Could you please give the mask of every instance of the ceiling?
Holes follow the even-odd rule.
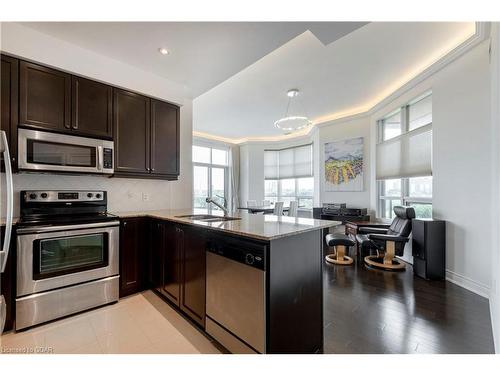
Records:
[[[23,25],[98,53],[121,61],[187,86],[194,98],[214,87],[307,30],[311,30],[324,44],[329,44],[356,29],[363,26],[366,22],[190,22],[24,22]],[[171,51],[169,55],[163,56],[157,52],[160,47],[164,47]]]
[[[235,142],[251,139],[275,139],[283,136],[283,132],[273,126],[274,121],[284,116],[287,103],[286,90],[293,88],[300,89],[299,99],[306,115],[316,123],[367,111],[383,99],[463,42],[475,32],[475,23],[399,23],[382,22],[368,24],[329,44],[324,44],[310,31],[304,32],[214,88],[198,97],[193,101],[194,131],[228,139]]]
[[[297,87],[301,92],[298,98],[306,115],[316,123],[366,111],[471,36],[475,30],[474,22],[451,23],[447,22],[377,22],[373,23],[355,22],[211,22],[30,22],[21,24],[103,55],[119,60],[186,86],[193,96],[193,127],[196,132],[224,138],[237,142],[248,139],[269,139],[282,136],[283,132],[273,126],[274,122],[284,115],[287,102],[286,90]],[[167,47],[171,53],[165,57],[157,52],[159,47]]]

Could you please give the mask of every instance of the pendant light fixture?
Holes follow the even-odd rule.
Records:
[[[300,130],[312,125],[312,123],[309,119],[304,112],[298,112],[298,105],[299,105],[297,97],[299,94],[299,89],[291,89],[287,91],[288,101],[284,117],[274,122],[274,126],[282,130],[287,134]]]

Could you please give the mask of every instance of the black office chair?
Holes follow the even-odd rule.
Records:
[[[392,271],[401,271],[405,269],[405,264],[395,259],[395,256],[402,256],[404,251],[405,244],[409,241],[409,236],[412,229],[412,221],[415,217],[415,211],[413,207],[401,206],[394,206],[395,217],[389,228],[363,227],[359,228],[359,233],[356,237],[361,253],[376,251],[376,255],[365,256],[364,261],[367,266]]]

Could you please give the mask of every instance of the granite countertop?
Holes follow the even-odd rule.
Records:
[[[224,216],[221,211],[212,211],[203,209],[185,210],[160,210],[144,211],[110,212],[120,218],[135,217],[149,217],[171,221],[234,234],[266,241],[284,237],[291,236],[310,231],[336,226],[341,224],[341,222],[333,221],[318,220],[310,218],[301,218],[282,216],[250,214],[243,211],[237,211],[229,214],[230,217],[236,217],[240,219],[238,220],[207,222],[196,220],[181,216],[195,214],[209,214],[219,216]]]

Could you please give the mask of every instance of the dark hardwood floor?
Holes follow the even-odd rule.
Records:
[[[405,272],[393,273],[368,269],[362,265],[346,266],[324,264],[324,314],[325,329],[324,333],[325,353],[494,353],[493,341],[488,300],[449,282],[441,281],[427,281],[414,276],[410,265]]]

